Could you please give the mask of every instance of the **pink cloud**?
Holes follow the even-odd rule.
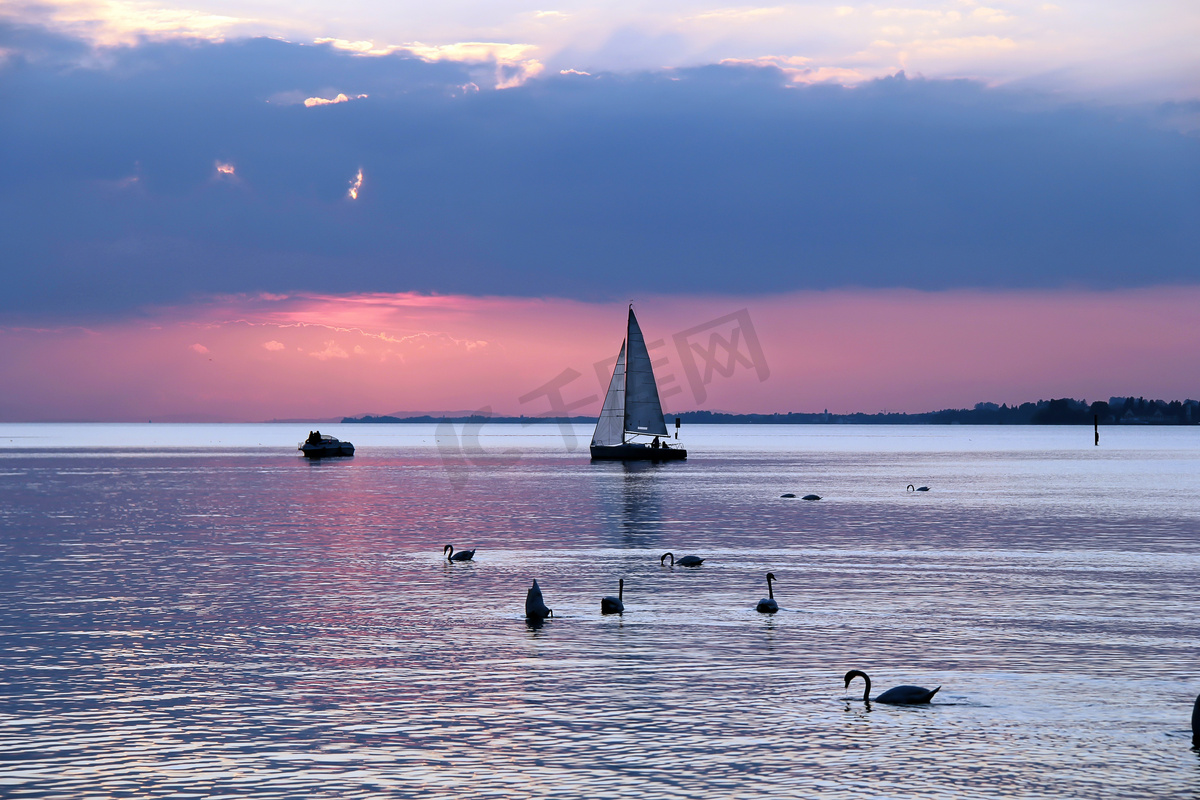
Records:
[[[324,343],[324,348],[320,351],[310,352],[308,355],[319,360],[327,360],[335,358],[344,359],[349,358],[349,354],[342,348],[337,346],[334,341],[329,341]]]

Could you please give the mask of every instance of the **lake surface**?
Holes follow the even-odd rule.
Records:
[[[1190,714],[1200,686],[1200,428],[1105,428],[1096,448],[1090,427],[695,426],[683,429],[690,460],[662,465],[590,464],[586,452],[591,426],[321,425],[359,448],[354,458],[307,463],[295,450],[306,425],[0,425],[0,797],[907,798],[1200,798],[1200,755],[1191,749]],[[843,686],[849,668],[871,673],[873,696],[898,683],[942,687],[930,707],[865,706],[861,681]],[[536,577],[555,616],[535,630],[523,619],[524,592]],[[624,577],[626,613],[602,617],[599,598],[615,592]],[[478,549],[473,562],[449,564],[440,555],[444,544]],[[699,568],[659,566],[665,551],[705,557]],[[779,614],[755,612],[772,571]],[[786,493],[822,495],[819,503],[779,497]]]

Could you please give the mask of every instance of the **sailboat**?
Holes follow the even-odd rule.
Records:
[[[666,444],[668,435],[650,359],[641,329],[630,304],[627,326],[627,335],[619,354],[590,446],[592,460],[643,460],[658,461],[687,459],[687,450]]]

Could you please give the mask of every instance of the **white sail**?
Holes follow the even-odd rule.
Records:
[[[626,363],[624,402],[624,432],[667,437],[667,431],[649,355],[643,336],[631,306],[629,310],[628,327],[628,357]]]
[[[623,342],[595,430],[591,444],[605,446],[622,445],[624,440],[626,380],[626,346]]]

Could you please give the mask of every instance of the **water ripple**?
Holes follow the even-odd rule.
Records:
[[[461,492],[450,487],[437,457],[385,452],[325,470],[266,454],[42,454],[0,474],[0,793],[7,797],[721,797],[1196,797],[1200,768],[1185,727],[1196,691],[1193,581],[1200,563],[1196,493],[1164,503],[1106,499],[1127,477],[1109,461],[1073,472],[1070,458],[1025,459],[1018,454],[896,453],[877,461],[835,450],[717,459],[678,470],[595,470],[576,458],[525,458],[517,468],[475,469]],[[944,686],[930,708],[867,706],[840,679],[851,667],[870,671],[878,691],[902,683]],[[1185,449],[1175,459],[1134,452],[1126,466],[1176,481],[1196,454]],[[938,474],[937,490],[919,501],[884,486],[903,461],[908,474]],[[556,615],[536,630],[522,620],[523,591],[536,576]],[[625,615],[601,617],[598,598],[615,593],[617,577],[625,578]],[[770,617],[754,612],[770,569],[782,611]],[[700,569],[661,567],[657,559],[666,550],[704,555]],[[474,562],[448,565],[439,555],[445,542],[479,550]],[[827,495],[820,505],[779,502],[777,486]],[[1001,501],[1022,480],[1038,486],[1020,505]]]

